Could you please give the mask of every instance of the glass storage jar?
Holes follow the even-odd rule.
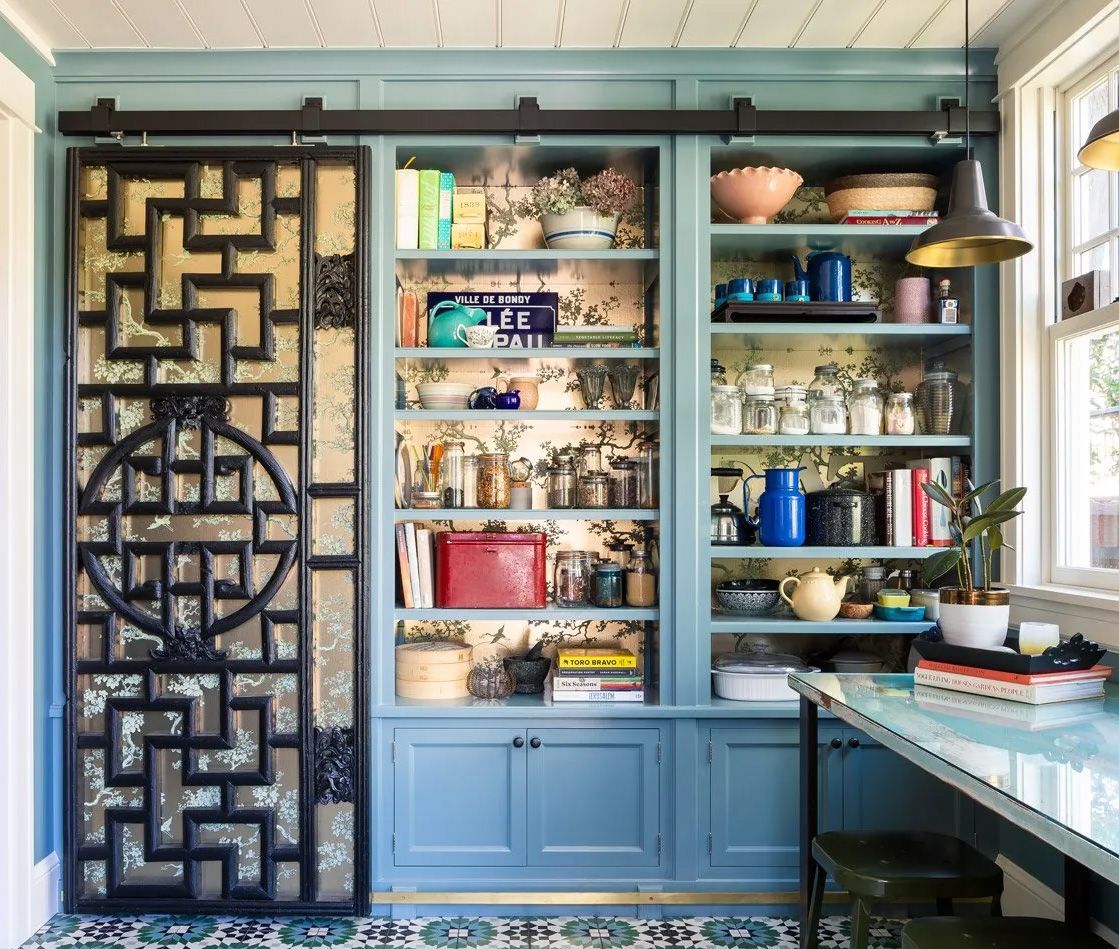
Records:
[[[957,373],[946,368],[943,362],[937,361],[932,364],[916,388],[915,402],[920,430],[926,434],[946,435],[955,433],[961,401],[962,392]]]
[[[439,469],[442,504],[444,508],[461,508],[465,506],[465,455],[463,442],[446,442],[443,446],[444,450]]]
[[[633,508],[637,507],[637,462],[627,458],[611,461],[611,471],[609,485],[609,507],[620,509]]]
[[[605,473],[601,446],[595,445],[586,445],[578,448],[576,468],[579,475]]]
[[[774,377],[772,364],[755,364],[747,367],[739,380],[739,386],[746,396],[757,395],[774,395]]]
[[[883,415],[883,401],[878,389],[878,382],[873,379],[859,379],[854,381],[851,395],[848,401],[849,426],[851,434],[864,435],[878,435],[882,433]]]
[[[747,395],[743,412],[743,434],[754,434],[758,435],[775,434],[777,430],[777,409],[772,395]]]
[[[643,549],[635,549],[632,553],[626,569],[625,598],[627,605],[634,607],[650,607],[656,605],[656,576],[647,551]]]
[[[608,476],[600,473],[590,473],[579,476],[578,487],[578,507],[586,509],[605,508],[609,507],[609,491]]]
[[[511,482],[509,473],[507,452],[479,454],[478,507],[485,509],[505,509],[509,508]]]
[[[836,396],[828,397],[820,397],[811,403],[809,410],[810,418],[810,428],[812,434],[847,434],[847,414],[845,402],[842,397]]]
[[[547,508],[552,509],[570,509],[575,507],[577,502],[577,476],[569,456],[556,456],[553,465],[547,469]]]
[[[712,386],[711,393],[711,434],[737,435],[742,433],[742,391],[736,386]]]
[[[613,562],[603,562],[596,566],[594,576],[594,605],[603,608],[615,608],[623,606],[624,602],[623,581],[623,572],[621,567]]]
[[[885,410],[885,433],[889,435],[912,435],[915,431],[915,414],[912,394],[907,392],[897,392],[889,395],[886,401]]]
[[[439,491],[430,491],[413,490],[411,494],[411,506],[415,509],[439,509],[441,506],[441,501],[442,497]]]
[[[779,412],[785,405],[795,401],[806,402],[807,387],[796,385],[787,385],[789,386],[780,387],[775,390],[775,402]]]
[[[710,365],[711,385],[727,385],[727,380],[726,371],[716,358],[711,358]]]
[[[591,591],[591,557],[586,551],[559,551],[556,556],[554,571],[554,594],[556,607],[577,608],[588,604]]]
[[[474,455],[464,457],[463,464],[464,475],[463,504],[463,508],[478,508],[478,476],[479,466],[478,457]]]
[[[641,443],[637,466],[637,506],[644,509],[652,509],[659,506],[659,455],[656,441],[646,438]]]
[[[838,367],[834,364],[829,364],[816,367],[814,371],[815,375],[807,390],[807,401],[809,405],[821,398],[843,397],[843,389],[838,376]]]
[[[809,433],[810,429],[809,411],[806,402],[801,400],[787,402],[781,409],[778,426],[778,433],[784,435],[804,435]]]

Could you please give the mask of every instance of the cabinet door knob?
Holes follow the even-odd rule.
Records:
[[[848,740],[848,746],[851,748],[856,748],[860,747],[860,742],[858,738],[853,737]]]
[[[518,736],[513,739],[512,743],[515,748],[521,748],[525,745],[525,741],[523,737]]]
[[[541,747],[542,742],[538,737],[534,737],[530,739],[530,746],[534,749]]]
[[[834,749],[838,749],[842,747],[842,743],[841,739],[837,738],[830,739],[830,747]]]

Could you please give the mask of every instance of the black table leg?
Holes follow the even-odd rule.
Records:
[[[1064,913],[1066,926],[1075,933],[1088,933],[1090,924],[1090,885],[1092,877],[1091,871],[1071,857],[1066,855],[1064,859]]]
[[[817,834],[818,816],[818,710],[816,704],[802,696],[800,702],[800,918],[800,947],[805,949],[809,935],[808,926],[813,860],[811,852],[812,842]]]

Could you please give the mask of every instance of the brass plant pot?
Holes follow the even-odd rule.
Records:
[[[976,589],[968,590],[957,587],[941,587],[939,591],[940,602],[952,605],[979,606],[1009,606],[1009,590],[996,588],[990,590]]]

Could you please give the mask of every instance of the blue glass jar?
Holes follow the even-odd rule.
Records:
[[[753,281],[747,278],[735,278],[730,280],[727,286],[727,302],[747,302],[755,299],[754,292],[754,285]]]
[[[723,305],[727,302],[727,283],[719,283],[714,285],[714,306],[716,309]]]
[[[757,282],[755,294],[755,299],[759,301],[772,302],[781,302],[783,298],[783,285],[781,280],[777,279],[762,279]]]

